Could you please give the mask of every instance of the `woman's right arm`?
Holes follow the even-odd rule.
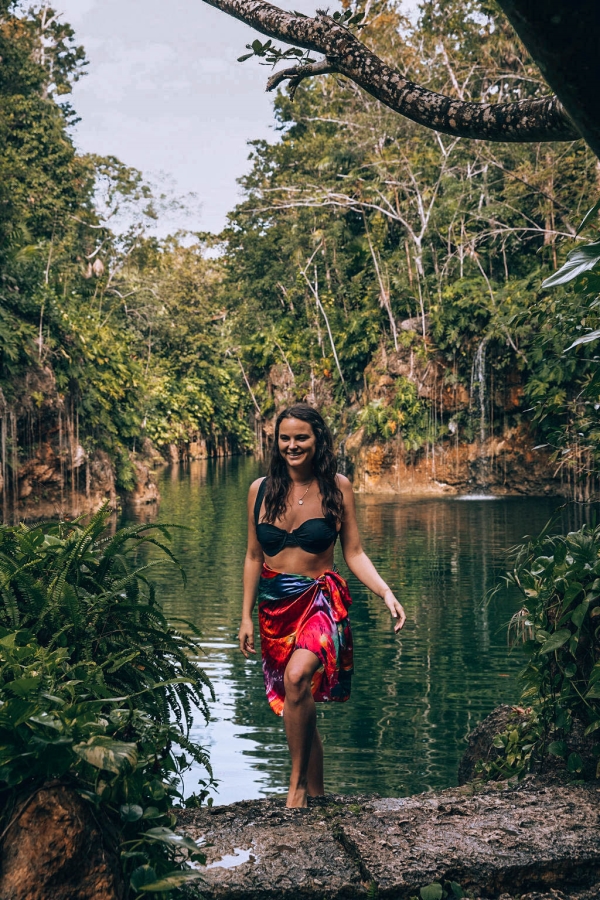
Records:
[[[247,659],[250,653],[255,654],[254,639],[254,626],[252,614],[256,599],[261,571],[264,559],[263,552],[257,538],[254,517],[254,506],[260,484],[263,479],[257,479],[250,487],[248,498],[248,544],[245,558],[243,574],[243,593],[242,618],[238,636],[240,650]]]

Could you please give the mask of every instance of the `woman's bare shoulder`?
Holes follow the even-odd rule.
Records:
[[[352,484],[346,476],[341,474],[336,474],[336,481],[338,487],[339,487],[343,494],[353,491]]]
[[[249,498],[256,498],[259,488],[265,477],[260,477],[252,482],[249,488],[249,495],[248,493]]]

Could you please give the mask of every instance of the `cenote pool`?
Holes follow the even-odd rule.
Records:
[[[327,790],[349,794],[375,792],[389,797],[454,785],[466,733],[498,704],[518,700],[517,674],[523,661],[518,651],[507,651],[506,623],[520,604],[518,596],[503,589],[490,600],[485,597],[504,571],[505,551],[526,535],[540,531],[560,502],[549,498],[464,499],[368,497],[358,496],[358,513],[365,549],[406,608],[407,623],[399,638],[393,635],[390,617],[382,602],[349,576],[354,603],[351,612],[355,644],[355,670],[352,699],[346,704],[318,705],[318,725],[324,740]],[[245,501],[249,483],[262,472],[259,464],[250,458],[198,462],[165,471],[160,484],[162,500],[157,520],[187,526],[189,530],[174,530],[173,546],[189,577],[185,589],[171,567],[157,570],[156,578],[167,615],[191,620],[203,631],[203,665],[212,680],[216,695],[208,725],[198,715],[191,738],[209,748],[218,788],[214,803],[225,803],[284,792],[288,774],[287,751],[282,721],[272,714],[266,702],[259,659],[245,661],[236,646],[241,600],[241,577],[246,535]],[[348,575],[338,548],[338,564],[343,574]],[[196,788],[193,776],[185,784],[190,793]]]

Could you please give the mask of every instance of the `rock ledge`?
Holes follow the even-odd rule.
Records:
[[[420,888],[434,882],[455,881],[473,898],[527,897],[531,900],[593,900],[600,897],[600,784],[544,786],[529,778],[518,786],[490,785],[476,791],[471,785],[407,798],[349,797],[332,796],[312,803],[308,810],[285,810],[282,800],[259,800],[179,813],[179,829],[208,843],[208,865],[201,891],[206,900],[345,900],[376,897],[403,900],[419,896]]]

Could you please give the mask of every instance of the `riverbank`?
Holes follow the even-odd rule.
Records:
[[[419,891],[434,882],[447,887],[453,882],[472,898],[573,898],[591,900],[600,896],[600,830],[598,826],[599,783],[580,785],[547,785],[530,778],[516,786],[500,783],[476,789],[471,785],[404,798],[354,797],[331,795],[321,801],[313,801],[307,810],[285,810],[283,799],[249,801],[207,809],[182,811],[178,816],[178,827],[197,841],[205,841],[208,864],[201,890],[206,900],[350,900],[375,897],[402,900],[422,896]]]

